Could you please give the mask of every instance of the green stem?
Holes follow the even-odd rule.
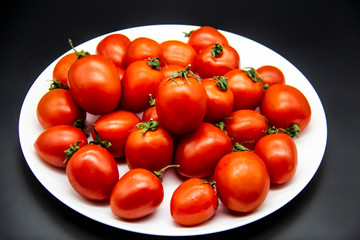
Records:
[[[79,59],[86,56],[90,55],[91,54],[87,51],[81,50],[80,54],[74,47],[71,39],[69,37],[68,42],[69,44],[74,51],[77,57],[77,59]]]
[[[108,149],[112,145],[109,141],[105,141],[101,140],[100,136],[96,129],[95,130],[95,125],[93,125],[93,128],[95,135],[96,140],[90,141],[89,144],[99,145],[100,146],[106,149]]]
[[[214,47],[212,47],[211,54],[211,55],[213,58],[214,59],[216,58],[214,57],[220,56],[223,52],[223,46],[221,44],[215,43]]]
[[[159,171],[153,171],[153,172],[160,180],[161,182],[162,180],[162,178],[161,177],[165,171],[169,168],[174,167],[180,167],[180,165],[169,165],[163,168]]]

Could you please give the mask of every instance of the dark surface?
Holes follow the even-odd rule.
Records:
[[[278,211],[258,221],[243,227],[212,235],[189,237],[192,239],[360,239],[360,195],[359,178],[360,160],[358,156],[359,114],[358,100],[360,83],[358,72],[360,64],[360,13],[354,1],[329,2],[325,1],[138,1],[64,1],[24,2],[12,1],[2,6],[1,23],[0,65],[1,95],[1,121],[0,214],[0,239],[160,239],[160,237],[137,234],[113,228],[96,222],[75,212],[53,197],[38,181],[28,167],[21,151],[18,138],[18,119],[22,102],[31,85],[45,67],[69,49],[66,41],[69,36],[79,44],[100,35],[117,30],[141,25],[171,23],[197,25],[208,25],[248,37],[274,50],[294,64],[308,79],[317,91],[325,108],[328,124],[328,139],[327,148],[320,168],[307,187],[292,201]]]

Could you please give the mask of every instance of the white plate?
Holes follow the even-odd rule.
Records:
[[[298,149],[298,169],[293,179],[284,186],[270,190],[268,197],[260,208],[248,214],[238,215],[230,214],[221,203],[214,217],[203,224],[193,227],[183,227],[174,223],[170,215],[169,205],[172,193],[181,182],[173,170],[167,172],[163,181],[165,192],[164,201],[156,212],[145,218],[138,221],[124,221],[117,218],[112,214],[109,205],[93,203],[82,198],[72,189],[63,170],[52,167],[40,160],[34,149],[33,144],[37,137],[43,130],[36,118],[36,106],[41,97],[47,92],[52,75],[53,68],[61,56],[48,66],[35,81],[27,94],[22,107],[19,120],[19,135],[21,147],[27,163],[34,174],[46,189],[63,203],[78,212],[101,223],[125,230],[154,235],[169,235],[173,236],[194,235],[213,233],[239,227],[248,224],[264,217],[279,209],[295,197],[308,183],[316,172],[322,160],[325,149],[327,137],[327,126],[325,114],[322,104],[316,92],[304,75],[285,59],[270,49],[254,41],[226,31],[221,31],[227,38],[229,42],[239,53],[241,60],[241,67],[253,67],[257,68],[263,65],[274,65],[281,69],[285,76],[287,84],[294,86],[303,92],[312,107],[312,119],[307,129],[301,135],[299,139],[295,139]],[[117,32],[126,35],[132,40],[138,37],[151,37],[159,42],[172,39],[187,41],[183,33],[198,28],[198,26],[180,25],[152,25],[121,30]],[[105,35],[93,39],[80,45],[76,46],[77,50],[85,50],[95,53],[96,45]],[[120,176],[129,170],[125,163],[119,163]]]

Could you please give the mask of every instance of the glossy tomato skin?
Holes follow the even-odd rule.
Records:
[[[294,87],[289,85],[281,84],[276,84],[269,87],[265,92],[262,100],[260,106],[260,111],[268,120],[270,125],[279,128],[286,128],[294,124],[298,125],[301,131],[305,130],[309,124],[311,119],[311,108],[308,101],[301,91]]]
[[[217,165],[215,171],[214,178],[219,199],[230,210],[237,212],[251,212],[260,206],[265,200],[268,194],[270,186],[270,177],[266,166],[262,159],[259,156],[252,152],[246,151],[240,152],[233,152],[224,156]]]
[[[142,129],[135,128],[129,135],[126,142],[125,149],[125,153],[126,161],[128,165],[129,169],[139,168],[143,168],[152,171],[159,171],[165,167],[171,164],[172,159],[174,150],[174,145],[173,140],[170,134],[163,128],[158,127],[154,130],[148,130],[144,133],[142,133]]]
[[[109,152],[104,148],[100,146],[92,144],[88,144],[75,152],[68,162],[66,169],[66,174],[71,185],[76,192],[86,199],[98,201],[109,199],[113,188],[119,179],[119,174],[117,165],[115,160]]]
[[[96,50],[97,54],[104,56],[112,60],[116,67],[123,68],[127,67],[126,66],[125,61],[125,54],[129,44],[131,43],[130,39],[126,36],[125,35],[116,33],[117,34],[111,34],[107,36],[98,43]]]
[[[191,131],[195,129],[200,125],[204,118],[206,113],[206,93],[204,87],[199,83],[197,79],[191,76],[187,76],[188,82],[178,77],[160,84],[156,97],[156,107],[159,118],[160,124],[173,134],[183,134]]]
[[[66,157],[64,151],[70,148],[70,145],[74,146],[76,142],[80,142],[77,147],[81,147],[87,144],[87,138],[83,132],[79,129],[73,126],[69,125],[59,125],[48,128],[39,135],[34,143],[34,147],[39,157],[47,163],[53,166],[60,168],[65,168],[67,164]]]
[[[76,52],[67,54],[60,59],[56,64],[53,71],[53,80],[56,80],[60,82],[66,86],[68,85],[67,80],[68,76],[68,72],[71,66],[77,59]]]
[[[137,168],[138,169],[133,169],[124,174],[116,184],[111,194],[110,201],[110,206],[113,214],[121,218],[129,220],[139,219],[148,215],[155,211],[159,207],[163,200],[164,196],[164,190],[161,181],[151,172],[145,169]]]
[[[161,43],[160,45],[162,49],[162,60],[166,62],[166,64],[171,65],[178,65],[182,67],[183,68],[188,67],[186,66],[191,65],[190,69],[195,72],[195,61],[197,54],[197,53],[192,46],[186,43],[176,40],[169,40]]]
[[[122,87],[122,93],[121,106],[123,109],[131,111],[137,113],[144,111],[149,105],[149,93],[155,98],[158,89],[160,84],[164,77],[161,71],[153,68],[149,66],[146,60],[140,60],[131,63],[126,70],[124,75],[121,81]]]
[[[125,55],[125,59],[126,67],[130,64],[135,61],[147,59],[150,57],[153,58],[161,58],[162,56],[162,50],[160,44],[154,40],[149,38],[144,37],[141,37],[134,39],[129,45]]]
[[[126,140],[131,131],[140,121],[139,117],[135,114],[129,111],[123,110],[119,110],[106,114],[100,117],[95,121],[94,126],[100,137],[104,141],[109,141],[112,145],[108,150],[114,158],[120,158],[124,157],[125,151],[125,146]],[[97,138],[96,137],[93,129],[92,134],[93,139]]]
[[[232,144],[228,135],[223,131],[209,123],[203,122],[198,128],[182,137],[179,141],[176,148],[174,160],[176,164],[181,166],[176,169],[182,175],[189,178],[205,178],[210,177],[213,175],[216,164],[222,157],[232,151]]]
[[[295,174],[297,168],[298,160],[297,149],[296,145],[294,141],[291,137],[286,134],[282,133],[277,133],[265,136],[258,141],[255,147],[255,153],[263,159],[269,171],[270,176],[270,180],[272,183],[281,184],[285,183],[292,179]]]
[[[245,72],[240,69],[235,69],[226,73],[224,76],[228,78],[228,84],[230,89],[234,95],[234,104],[233,111],[241,109],[250,109],[254,110],[260,104],[263,94],[264,90],[261,81],[254,82]]]
[[[196,59],[196,70],[201,78],[210,78],[216,76],[222,76],[229,71],[234,69],[238,69],[240,65],[240,57],[237,51],[232,47],[228,45],[222,44],[223,51],[220,55],[213,57],[211,54],[212,50],[215,45],[209,45],[203,48],[199,53]]]
[[[268,85],[269,86],[276,84],[285,84],[285,77],[282,71],[276,67],[271,65],[266,65],[259,67],[256,71],[257,73],[261,75],[263,83]]]
[[[142,120],[143,122],[147,122],[151,119],[158,122],[159,120],[158,115],[156,110],[156,106],[151,106],[147,108],[144,112],[142,116]]]
[[[208,122],[215,123],[221,121],[231,113],[233,108],[234,102],[234,95],[230,89],[222,90],[217,85],[217,79],[206,78],[201,82],[205,89],[207,94],[207,111],[204,120]]]
[[[85,122],[86,118],[86,112],[76,103],[71,94],[69,90],[63,89],[53,89],[44,94],[38,103],[36,111],[38,121],[44,129],[57,125],[72,125],[75,121],[80,119]]]
[[[187,226],[191,226],[199,224],[204,222],[211,218],[215,213],[217,209],[218,205],[218,199],[215,191],[213,187],[209,184],[202,180],[198,178],[191,178],[182,183],[174,192],[171,199],[170,205],[170,209],[171,215],[174,221],[182,225]]]
[[[254,148],[256,143],[261,137],[265,136],[268,129],[268,125],[266,120],[263,115],[258,112],[254,110],[243,109],[232,112],[224,121],[225,125],[225,130],[228,134],[232,140],[233,144],[237,143],[241,144],[246,143],[243,145],[251,150],[255,149]]]
[[[68,83],[70,91],[74,99],[85,111],[95,115],[99,115],[108,113],[114,110],[119,104],[121,96],[121,85],[118,71],[110,59],[99,55],[88,55],[90,56],[83,57],[77,60],[70,68],[68,78]]]
[[[228,41],[225,36],[216,29],[212,27],[208,26],[203,26],[191,32],[191,33],[188,39],[188,44],[192,46],[195,50],[195,51],[199,53],[204,47],[209,45],[212,44],[218,43],[223,44],[228,44]]]

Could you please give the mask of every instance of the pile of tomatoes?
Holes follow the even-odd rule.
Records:
[[[189,33],[187,42],[171,40],[160,43],[142,36],[131,41],[126,35],[116,33],[106,36],[98,43],[95,54],[76,50],[69,39],[74,52],[63,57],[58,61],[53,71],[53,82],[48,92],[42,97],[37,106],[37,117],[44,130],[37,138],[34,144],[35,149],[40,158],[52,166],[65,169],[68,180],[75,191],[83,197],[92,201],[108,201],[113,214],[124,219],[138,219],[154,212],[163,201],[164,193],[161,178],[169,167],[174,167],[185,181],[173,192],[169,212],[176,223],[190,226],[202,223],[215,215],[219,199],[224,206],[234,212],[250,212],[259,207],[267,197],[271,184],[285,184],[294,176],[297,166],[297,149],[292,137],[296,136],[308,126],[311,118],[311,109],[306,98],[298,89],[286,84],[284,74],[276,67],[268,65],[256,69],[248,68],[240,69],[240,56],[236,49],[230,46],[225,36],[212,27],[201,27]],[[119,176],[117,161],[125,161],[130,169],[123,176]],[[93,125],[84,129],[88,115],[98,116]]]

